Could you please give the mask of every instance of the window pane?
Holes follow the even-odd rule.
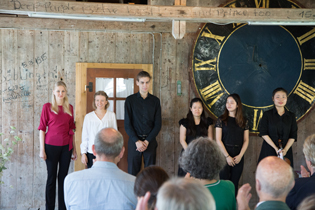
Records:
[[[123,100],[116,100],[116,116],[117,120],[124,120],[124,105],[125,101]]]
[[[114,100],[108,100],[109,104],[110,104],[108,108],[106,109],[113,112],[114,112]]]
[[[134,93],[134,78],[116,78],[116,97],[121,97],[125,98],[130,95]]]
[[[109,98],[110,97],[114,97],[113,91],[114,89],[114,78],[96,78],[96,88],[95,92],[100,91],[105,91]]]

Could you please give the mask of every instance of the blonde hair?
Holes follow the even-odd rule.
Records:
[[[96,109],[97,109],[95,102],[95,100],[96,96],[100,95],[105,97],[105,98],[107,102],[106,106],[105,104],[105,109],[106,111],[110,104],[108,101],[108,95],[103,91],[99,91],[94,94],[94,99],[92,103],[93,108]]]
[[[67,94],[66,94],[64,98],[63,105],[62,104],[63,108],[63,112],[69,114],[71,117],[72,115],[72,114],[69,107],[70,106],[68,100]],[[55,95],[54,94],[53,92],[52,94],[51,111],[55,113],[56,114],[58,114],[59,111],[58,106]],[[54,88],[55,89],[56,87],[63,86],[65,89],[66,93],[67,93],[67,89],[66,85],[63,81],[59,81],[55,83]]]

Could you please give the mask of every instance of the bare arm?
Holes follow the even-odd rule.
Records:
[[[293,144],[295,140],[296,139],[290,138],[292,139],[289,139],[284,149],[282,150],[283,156],[285,156],[287,152]]]
[[[222,128],[216,127],[216,141],[225,157],[228,164],[228,165],[233,166],[235,165],[235,163],[233,159],[228,153],[222,141]]]
[[[44,160],[48,159],[47,158],[45,151],[45,132],[41,130],[39,131],[40,147],[40,152],[39,157],[43,159]]]
[[[240,154],[243,156],[246,151],[248,147],[249,141],[249,130],[245,130],[244,133],[244,140],[242,148]]]
[[[88,159],[86,154],[88,150],[89,140],[89,128],[88,130],[89,121],[87,116],[88,116],[87,114],[84,119],[82,131],[81,140],[80,148],[81,156],[81,162],[87,167]]]
[[[244,136],[243,145],[239,154],[240,155],[238,155],[235,157],[234,158],[235,163],[238,164],[241,160],[245,153],[248,147],[249,141],[249,130],[244,130]]]
[[[213,125],[209,125],[208,130],[208,137],[210,140],[214,140],[213,135]]]
[[[75,161],[77,158],[76,146],[75,141],[75,135],[73,135],[73,148],[72,155],[71,159]]]
[[[180,143],[182,146],[185,151],[187,147],[186,138],[186,129],[182,124],[180,127]]]
[[[261,137],[264,139],[273,149],[274,147],[275,152],[277,153],[279,149],[274,143],[269,136],[270,135],[265,135]]]

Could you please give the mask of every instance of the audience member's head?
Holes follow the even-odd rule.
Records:
[[[148,204],[150,210],[155,208],[157,194],[159,189],[165,181],[166,182],[169,178],[169,177],[167,173],[166,173],[164,169],[158,166],[149,166],[142,170],[137,176],[135,181],[134,190],[135,195],[139,198],[140,197],[145,196],[146,192],[150,191],[151,195]]]
[[[308,168],[313,172],[313,167],[315,167],[315,134],[308,136],[304,142],[303,147],[303,153],[304,153]]]
[[[209,190],[206,188],[199,182],[197,180],[184,178],[174,178],[164,183],[158,192],[156,208],[159,210],[215,210],[215,202]]]
[[[298,210],[315,210],[315,194],[313,195],[312,195],[304,199],[299,205],[297,209]]]
[[[201,137],[191,142],[183,153],[179,160],[179,164],[185,171],[189,172],[192,177],[200,179],[204,179],[211,180],[219,178],[219,172],[223,169],[226,164],[225,158],[216,142],[211,140],[206,137]]]
[[[286,197],[294,185],[294,177],[293,172],[291,166],[281,159],[275,156],[270,156],[263,159],[258,165],[256,172],[256,190],[260,199],[268,198],[268,200],[280,200],[285,202]]]
[[[97,133],[93,147],[95,151],[95,156],[102,157],[106,157],[106,159],[109,159],[113,160],[117,157],[119,156],[121,158],[123,154],[124,151],[123,146],[124,140],[123,142],[123,137],[120,132],[112,128],[104,128]]]

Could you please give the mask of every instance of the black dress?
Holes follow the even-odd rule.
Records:
[[[226,125],[222,120],[220,116],[215,125],[215,127],[222,128],[222,142],[228,153],[232,158],[238,155],[241,151],[243,145],[244,139],[244,132],[245,130],[249,130],[248,121],[246,121],[246,124],[244,128],[239,127],[234,117],[228,117]],[[238,185],[243,169],[244,163],[244,156],[243,156],[240,162],[233,167],[226,164],[226,165],[220,173],[220,179],[232,181],[235,187],[235,195],[237,195]]]
[[[186,129],[186,140],[187,145],[191,142],[197,138],[202,136],[201,133],[201,128],[200,124],[198,125],[196,125],[196,135],[188,135],[188,129],[187,129],[189,126],[189,122],[187,118],[184,118],[179,121],[179,125],[183,125]],[[187,174],[186,173],[179,165],[178,170],[178,175],[179,177],[183,177]],[[213,124],[213,120],[209,117],[207,119],[207,129],[208,131],[208,127]],[[181,153],[185,150],[183,149],[182,149]]]
[[[272,109],[264,112],[263,116],[259,124],[259,135],[261,136],[268,135],[277,147],[279,148],[278,140],[281,139],[283,148],[285,147],[289,139],[297,140],[297,125],[296,121],[295,114],[285,109],[285,112],[281,117],[278,113],[275,107]],[[262,146],[260,154],[258,161],[259,162],[264,158],[268,156],[277,156],[277,154],[273,148],[264,140]],[[291,162],[291,166],[293,167],[293,158],[292,147],[287,151],[286,156]]]

